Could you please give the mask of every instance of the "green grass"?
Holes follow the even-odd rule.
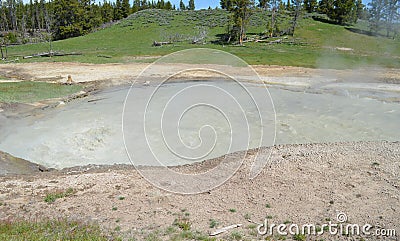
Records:
[[[293,240],[300,241],[305,241],[306,240],[306,236],[302,234],[297,234],[293,236]]]
[[[230,236],[231,236],[231,239],[234,240],[241,240],[243,239],[243,235],[239,232],[237,231],[233,231]]]
[[[178,228],[184,231],[189,231],[191,228],[191,224],[189,220],[190,219],[184,218],[179,218],[174,221],[173,225],[177,226]]]
[[[108,236],[103,235],[99,227],[94,225],[86,225],[76,222],[65,221],[61,220],[62,221],[50,221],[30,222],[26,221],[12,222],[0,222],[0,240],[16,241],[31,240],[41,241],[48,240],[92,240],[103,241],[110,240]]]
[[[79,56],[67,56],[48,58],[39,58],[22,60],[21,56],[48,51],[48,43],[9,47],[9,54],[13,57],[19,57],[21,62],[36,61],[54,61],[58,62],[67,61],[77,62],[100,63],[152,62],[160,56],[181,50],[195,47],[219,49],[237,55],[250,64],[266,64],[300,66],[304,67],[341,68],[369,66],[400,67],[400,39],[395,40],[383,37],[370,36],[349,31],[346,27],[322,22],[307,18],[301,20],[293,38],[289,37],[285,43],[281,44],[253,43],[246,43],[244,47],[238,47],[213,43],[226,30],[227,12],[219,10],[183,11],[145,10],[134,14],[114,26],[80,37],[53,42],[54,50],[62,52],[79,52],[83,54]],[[268,17],[266,13],[258,12],[252,15],[248,31],[249,35],[264,32]],[[198,36],[199,26],[208,32],[205,44],[195,45],[191,44],[191,36]],[[167,45],[160,47],[152,47],[153,41],[169,41],[174,40],[174,45]],[[281,17],[282,30],[288,25],[290,17]],[[349,26],[358,29],[366,29],[365,22],[361,22],[355,26]],[[350,48],[354,51],[342,51],[335,48],[338,47]],[[155,58],[134,58],[138,56],[152,56]],[[108,56],[112,58],[98,57],[100,56]]]
[[[64,192],[62,192],[50,193],[45,196],[44,201],[47,203],[54,203],[57,199],[66,197],[71,195],[75,192],[74,189],[70,188],[69,188]]]
[[[218,221],[214,219],[210,219],[209,222],[209,228],[215,228],[219,225]]]
[[[83,87],[76,85],[64,85],[48,83],[40,82],[34,82],[27,81],[23,82],[12,82],[0,83],[0,102],[11,103],[15,103],[20,102],[27,103],[53,98],[57,98],[69,95],[80,91]]]

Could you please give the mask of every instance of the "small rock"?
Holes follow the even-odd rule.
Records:
[[[67,104],[63,101],[60,101],[58,105],[55,107],[59,107],[64,106]]]

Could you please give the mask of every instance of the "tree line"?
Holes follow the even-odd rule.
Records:
[[[270,18],[266,27],[269,37],[276,36],[283,33],[285,34],[294,35],[295,30],[302,13],[304,12],[325,14],[331,21],[341,25],[352,24],[356,23],[358,19],[369,20],[369,26],[371,34],[377,34],[383,29],[385,29],[387,38],[392,34],[394,38],[398,33],[398,25],[400,25],[400,16],[399,12],[400,6],[400,0],[372,0],[366,7],[361,0],[263,0],[256,2],[253,0],[220,0],[220,7],[231,12],[231,23],[228,27],[228,43],[233,39],[242,44],[246,34],[246,28],[250,17],[255,8],[260,8],[269,12]],[[290,23],[290,27],[283,32],[279,30],[278,19],[281,14],[291,15],[292,19]]]
[[[8,41],[12,43],[16,41],[16,33],[22,33],[22,35],[47,32],[54,40],[58,40],[83,35],[99,27],[103,24],[117,21],[127,17],[131,14],[144,9],[159,9],[174,10],[178,9],[185,10],[195,10],[195,5],[194,0],[190,0],[187,6],[181,0],[179,9],[169,1],[159,0],[134,0],[132,6],[129,0],[117,0],[112,2],[105,0],[99,3],[94,0],[52,0],[48,1],[42,0],[31,0],[27,4],[22,0],[0,0],[0,32],[7,32]]]
[[[181,0],[178,6],[173,5],[170,1],[160,0],[133,0],[132,6],[129,0],[116,0],[112,2],[108,0],[98,3],[94,0],[30,0],[27,4],[22,0],[0,0],[0,35],[10,43],[17,42],[16,33],[24,38],[35,33],[41,33],[44,39],[52,39],[56,40],[79,36],[90,32],[104,24],[114,22],[127,17],[131,14],[144,9],[195,10],[195,0],[189,0],[187,5]],[[253,0],[220,0],[220,7],[231,13],[230,25],[228,26],[229,40],[235,40],[242,44],[245,37],[246,29],[250,16],[255,9],[263,9],[271,16],[266,28],[270,37],[275,36],[281,32],[278,22],[280,15],[284,14],[292,16],[290,27],[285,33],[293,35],[299,20],[303,12],[325,14],[333,21],[339,24],[353,24],[359,19],[368,19],[371,32],[376,33],[385,28],[387,37],[397,35],[399,20],[399,8],[400,0],[372,0],[368,6],[364,6],[361,0]]]

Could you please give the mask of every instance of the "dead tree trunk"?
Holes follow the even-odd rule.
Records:
[[[272,38],[274,35],[275,30],[276,18],[276,9],[277,8],[273,7],[271,17],[271,28],[270,37]]]
[[[8,56],[7,50],[7,46],[5,45],[0,45],[1,54],[1,58],[2,60],[6,60]]]

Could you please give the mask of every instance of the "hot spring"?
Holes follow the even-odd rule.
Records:
[[[148,105],[144,98],[157,90],[157,86],[147,86],[137,85],[132,87],[131,93],[138,97],[136,102],[129,102],[129,108],[124,110],[129,119],[129,124],[133,129],[124,128],[125,134],[125,144],[122,129],[124,103],[130,87],[122,87],[105,90],[85,99],[79,99],[58,108],[43,110],[40,115],[14,119],[5,119],[0,127],[0,149],[13,155],[52,168],[62,168],[92,164],[102,165],[123,164],[131,164],[125,146],[127,137],[136,150],[132,157],[141,165],[158,165],[150,161],[150,155],[155,154],[165,159],[165,165],[176,165],[190,163],[195,159],[188,158],[185,162],[172,152],[177,151],[183,155],[191,155],[191,150],[200,152],[196,156],[195,161],[205,160],[243,149],[257,147],[261,137],[263,145],[282,144],[319,143],[354,141],[375,141],[379,140],[400,141],[400,105],[396,103],[389,103],[369,98],[360,98],[356,96],[297,92],[275,88],[268,88],[273,102],[273,106],[258,106],[258,110],[245,101],[241,106],[248,126],[243,127],[249,134],[245,136],[231,132],[235,125],[244,120],[237,109],[231,107],[228,102],[222,112],[216,109],[199,106],[192,110],[188,108],[187,113],[172,104],[167,112],[163,113],[165,103],[174,95],[195,85],[212,86],[234,93],[236,90],[232,83],[224,81],[210,81],[204,82],[197,81],[165,84],[157,92],[158,98],[152,100],[148,119],[143,121],[142,107]],[[245,88],[252,92],[254,98],[270,98],[265,96],[265,89],[256,84],[244,83]],[[219,94],[206,88],[200,88],[195,92],[208,100],[218,100]],[[179,120],[179,124],[175,121],[163,121],[160,133],[159,124],[152,116],[162,115],[166,117],[171,116]],[[190,102],[192,95],[181,96],[181,103]],[[144,131],[148,140],[144,140],[135,131]],[[264,137],[258,132],[260,125],[264,125]],[[246,98],[244,94],[236,93],[239,104],[241,97]],[[264,122],[257,122],[258,115],[263,115]],[[158,153],[149,153],[147,147],[151,143],[151,150]],[[232,139],[239,141],[232,145]],[[274,107],[275,113],[269,111]],[[272,127],[276,127],[276,139],[275,131]]]

